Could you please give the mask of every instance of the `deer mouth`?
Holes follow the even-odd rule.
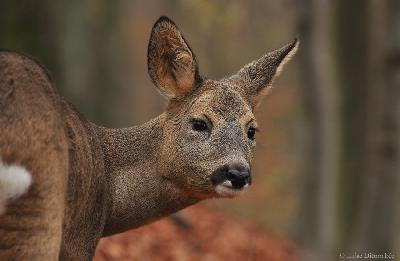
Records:
[[[217,185],[216,185],[215,189],[218,194],[225,197],[233,197],[237,196],[243,192],[245,190],[246,190],[249,185],[248,183],[242,184],[236,184],[236,183],[229,180],[227,180],[223,182]]]
[[[251,183],[251,177],[249,168],[245,166],[238,164],[233,164],[229,165],[224,165],[220,167],[213,172],[210,177],[212,182],[215,187],[215,191],[220,195],[224,197],[234,197],[238,195],[248,187]]]

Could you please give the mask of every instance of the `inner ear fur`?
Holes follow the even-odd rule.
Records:
[[[195,57],[191,49],[181,33],[175,23],[167,17],[163,16],[158,19],[154,25],[151,34],[148,47],[148,72],[153,82],[161,92],[163,94],[170,98],[180,98],[185,96],[194,91],[199,80],[198,67]]]

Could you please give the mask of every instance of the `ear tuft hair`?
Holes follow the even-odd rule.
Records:
[[[296,36],[292,42],[281,48],[285,50],[284,51],[281,55],[281,60],[276,70],[275,77],[279,76],[283,68],[294,56],[297,53],[300,42]]]

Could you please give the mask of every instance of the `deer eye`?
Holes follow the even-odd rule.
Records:
[[[256,128],[252,127],[251,126],[248,130],[247,135],[249,139],[254,140],[255,138]]]
[[[199,119],[193,119],[191,120],[192,128],[195,131],[201,132],[206,131],[208,131],[208,127],[207,123],[203,120]]]

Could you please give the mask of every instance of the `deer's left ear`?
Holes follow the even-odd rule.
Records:
[[[259,105],[261,100],[266,94],[270,88],[274,79],[281,71],[284,65],[291,59],[298,49],[299,41],[295,38],[292,42],[274,51],[268,53],[259,59],[252,62],[243,67],[238,73],[230,77],[229,80],[236,82],[240,92],[247,98],[253,109],[254,109]]]
[[[161,17],[156,22],[153,27],[148,47],[148,71],[152,80],[161,92],[161,93],[170,98],[181,98],[192,92],[197,87],[197,81],[200,80],[197,63],[194,55],[191,49],[181,33],[173,21],[166,17]]]

